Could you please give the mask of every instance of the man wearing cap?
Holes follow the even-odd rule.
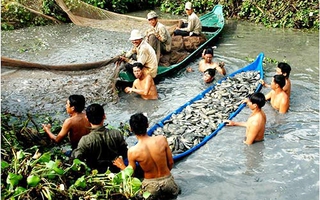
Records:
[[[179,27],[178,26],[174,32],[174,35],[191,36],[198,36],[201,34],[202,26],[200,20],[197,15],[193,12],[193,8],[191,2],[187,2],[185,5],[185,10],[188,16],[188,20],[187,23],[182,23]]]
[[[126,66],[125,66],[127,70],[133,73],[132,67],[133,69],[133,67],[132,63],[137,62],[142,63],[140,64],[144,65],[143,71],[145,74],[149,74],[154,78],[155,78],[157,74],[158,64],[156,55],[154,49],[145,41],[144,41],[142,36],[139,30],[135,29],[131,31],[131,34],[129,39],[132,43],[134,45],[132,49],[128,52],[127,52],[125,56],[120,56],[120,60],[127,62]],[[133,54],[136,54],[138,60],[134,61],[133,61],[129,59]]]
[[[147,42],[152,46],[156,53],[158,64],[159,62],[161,52],[162,53],[169,53],[171,50],[171,42],[172,40],[169,32],[166,28],[162,23],[158,22],[158,15],[153,11],[152,11],[147,14],[147,18],[151,27],[151,28],[146,31]]]

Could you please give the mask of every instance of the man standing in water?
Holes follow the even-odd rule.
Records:
[[[225,123],[229,126],[242,126],[246,127],[246,136],[244,142],[245,143],[249,145],[250,145],[256,142],[263,141],[264,137],[265,128],[266,122],[266,116],[262,108],[265,104],[265,97],[262,93],[258,92],[253,94],[247,99],[244,101],[246,102],[248,107],[252,110],[252,112],[247,121],[248,122],[237,122],[229,120]]]
[[[274,76],[271,83],[271,88],[272,90],[265,96],[267,101],[270,100],[270,102],[273,108],[279,111],[279,113],[283,114],[287,112],[289,108],[290,101],[289,97],[285,91],[283,89],[286,83],[285,78],[283,75],[274,75]]]
[[[86,162],[88,166],[92,169],[97,169],[101,173],[105,173],[109,167],[111,172],[116,173],[120,171],[119,168],[115,167],[112,162],[116,157],[121,156],[126,159],[127,155],[127,144],[124,139],[120,131],[115,129],[107,129],[104,126],[104,121],[106,118],[103,107],[98,104],[92,104],[86,108],[86,114],[87,118],[91,124],[92,128],[90,134],[83,136],[79,142],[78,147],[72,152],[72,157],[77,158]]]
[[[150,74],[145,74],[143,71],[144,66],[141,63],[137,62],[133,64],[133,71],[134,75],[137,79],[133,82],[133,86],[130,88],[131,87],[126,87],[125,90],[126,93],[130,93],[134,92],[141,95],[142,98],[146,100],[153,99],[158,99],[158,95],[156,86],[153,79]]]
[[[290,99],[291,91],[291,82],[289,78],[290,72],[291,72],[291,68],[289,64],[283,62],[279,62],[276,69],[276,74],[282,74],[285,78],[286,82],[284,87],[283,88],[283,89],[287,94]],[[267,84],[262,80],[261,79],[261,84],[266,87],[270,87],[272,86]]]
[[[136,167],[136,162],[138,162],[144,172],[144,179],[142,183],[142,189],[151,193],[151,199],[168,199],[175,198],[179,192],[179,188],[170,172],[173,166],[173,160],[172,153],[169,146],[166,138],[162,135],[150,137],[147,133],[148,123],[148,118],[141,113],[138,113],[131,116],[129,123],[130,123],[130,127],[133,132],[138,140],[138,144],[128,149],[128,158],[129,164],[135,171]],[[114,165],[118,166],[122,170],[126,167],[123,162],[122,158],[118,158],[114,161]]]
[[[203,72],[210,68],[212,69],[216,69],[221,75],[226,75],[226,71],[224,65],[225,65],[224,62],[217,63],[212,61],[214,55],[214,51],[213,48],[209,47],[210,48],[205,49],[202,54],[202,58],[203,58],[199,63],[199,71],[202,72]]]
[[[68,134],[70,140],[71,146],[72,150],[65,153],[70,157],[71,151],[73,150],[77,147],[78,143],[82,136],[86,135],[90,132],[90,128],[91,126],[87,119],[86,120],[86,115],[82,112],[85,106],[85,99],[83,95],[70,95],[66,103],[66,110],[70,117],[65,120],[59,133],[56,137],[51,131],[51,125],[49,124],[42,124],[43,128],[43,130],[47,133],[50,138],[51,139],[57,143],[61,142]]]

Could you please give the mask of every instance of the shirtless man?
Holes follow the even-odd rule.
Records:
[[[272,90],[265,96],[267,101],[270,100],[270,102],[273,108],[277,110],[282,114],[287,112],[289,108],[290,101],[288,96],[286,92],[282,89],[285,85],[285,77],[282,75],[274,75],[273,79],[271,83],[271,88]]]
[[[147,74],[150,74],[152,78],[155,78],[157,74],[158,64],[158,62],[156,54],[153,48],[147,42],[143,40],[143,36],[141,34],[139,30],[134,29],[131,33],[129,40],[131,41],[133,45],[132,49],[128,52],[127,52],[125,56],[120,56],[120,60],[128,63],[125,66],[128,71],[133,73],[132,70],[133,66],[131,65],[135,62],[139,62],[146,67],[142,70]],[[137,54],[136,55],[137,60],[135,61],[130,59],[130,58],[133,54]]]
[[[145,74],[143,71],[144,66],[140,63],[139,64],[138,62],[133,64],[133,72],[135,76],[137,79],[133,82],[133,86],[131,87],[126,87],[125,90],[126,93],[130,93],[134,92],[141,95],[142,98],[146,100],[153,99],[158,99],[158,95],[156,86],[153,79],[150,74]]]
[[[134,169],[136,169],[136,162],[138,162],[144,172],[144,179],[142,183],[142,189],[151,193],[152,197],[150,198],[161,199],[169,199],[173,198],[177,196],[179,192],[179,188],[175,182],[173,177],[170,172],[174,164],[173,160],[172,153],[168,145],[167,139],[162,135],[150,137],[147,133],[148,123],[148,119],[142,113],[138,113],[131,116],[129,123],[130,123],[130,127],[133,132],[138,140],[138,144],[128,149],[128,157],[129,165]],[[122,170],[126,167],[123,162],[122,158],[118,158],[114,161],[114,165],[118,166]]]
[[[202,54],[202,58],[203,58],[199,63],[199,71],[202,72],[203,72],[210,68],[215,69],[222,75],[226,75],[226,71],[224,65],[224,63],[222,62],[219,63],[215,62],[212,61],[214,53],[213,54],[213,50],[210,46],[210,48],[205,49]]]
[[[56,137],[51,131],[51,125],[49,124],[42,124],[44,130],[48,135],[51,139],[57,143],[61,142],[68,134],[71,145],[72,150],[73,150],[77,147],[78,143],[82,136],[86,135],[90,132],[90,128],[91,126],[87,119],[86,118],[86,114],[82,113],[83,110],[85,106],[85,99],[83,95],[70,95],[66,103],[66,110],[70,117],[65,120],[59,133]],[[70,156],[71,152],[71,150],[65,153]]]
[[[291,68],[289,64],[283,62],[279,62],[276,69],[276,74],[281,74],[285,77],[286,83],[283,89],[287,94],[290,99],[291,91],[291,82],[289,78],[290,72],[291,72]],[[266,83],[262,80],[261,79],[261,84],[266,87],[270,87],[272,86]]]
[[[249,145],[250,145],[256,142],[263,141],[264,137],[265,128],[266,120],[266,116],[262,108],[265,104],[265,97],[262,93],[258,92],[253,94],[247,99],[244,101],[246,102],[248,107],[252,110],[252,112],[247,121],[248,122],[237,122],[229,120],[225,123],[229,126],[242,126],[246,127],[246,136],[244,142],[245,143]]]

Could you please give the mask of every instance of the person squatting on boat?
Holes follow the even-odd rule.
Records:
[[[147,129],[149,125],[147,117],[140,113],[138,113],[131,116],[129,121],[130,127],[133,132],[138,140],[138,143],[134,146],[130,147],[128,151],[128,158],[129,164],[135,171],[136,167],[136,162],[138,162],[144,172],[144,179],[142,182],[142,190],[147,191],[151,193],[150,199],[168,199],[175,198],[179,194],[180,190],[174,179],[174,178],[170,172],[172,168],[174,163],[171,151],[166,138],[162,135],[154,136],[152,137],[147,134]],[[123,170],[126,167],[123,162],[123,158],[117,158],[114,162],[114,164]]]
[[[271,100],[270,101],[270,102],[273,108],[279,111],[279,113],[283,114],[287,112],[288,111],[290,102],[289,97],[285,91],[283,89],[286,83],[285,77],[281,74],[275,74],[273,78],[271,84],[271,88],[272,90],[265,96],[267,101]]]
[[[243,142],[249,145],[250,145],[256,142],[262,141],[264,140],[264,136],[266,121],[266,116],[262,108],[265,104],[265,95],[259,92],[257,92],[252,94],[249,98],[245,100],[245,102],[252,112],[247,121],[245,122],[237,122],[229,120],[226,121],[226,125],[229,126],[242,126],[246,127],[246,136]]]
[[[85,162],[92,169],[97,169],[99,173],[105,173],[109,167],[111,172],[116,173],[120,171],[119,168],[113,165],[113,161],[116,157],[121,156],[124,158],[127,158],[127,150],[128,152],[127,144],[122,135],[120,131],[115,129],[107,129],[104,125],[104,121],[106,118],[103,107],[98,104],[90,104],[86,109],[86,116],[92,127],[91,132],[87,135],[83,136],[80,140],[76,149],[72,153],[72,158],[77,158]]]
[[[286,82],[284,87],[283,88],[283,89],[287,94],[290,100],[291,90],[291,82],[289,78],[290,72],[291,72],[291,68],[289,64],[283,62],[279,62],[276,69],[276,74],[282,74],[285,78]],[[266,87],[270,87],[272,86],[268,84],[263,80],[261,80],[261,84]]]
[[[125,56],[120,56],[120,60],[125,62],[127,63],[125,66],[127,71],[133,73],[132,69],[133,67],[132,63],[137,62],[143,63],[141,64],[145,66],[144,70],[145,74],[150,74],[154,79],[157,75],[158,63],[156,55],[156,54],[154,50],[147,42],[143,40],[143,36],[141,34],[139,30],[133,29],[131,33],[129,40],[131,41],[133,45],[132,49],[128,52],[127,52]],[[136,60],[132,59],[132,55],[136,54]]]
[[[165,54],[170,52],[171,51],[171,47],[172,39],[170,34],[166,27],[162,24],[163,23],[158,22],[158,16],[156,12],[152,11],[147,14],[147,18],[149,23],[151,27],[146,31],[146,38],[148,43],[152,46],[155,51],[157,58],[158,64],[160,59],[161,54]]]
[[[202,29],[202,25],[200,20],[196,14],[194,12],[191,2],[186,2],[185,7],[186,14],[188,15],[188,19],[187,22],[185,22],[181,21],[178,26],[174,32],[174,35],[191,36],[200,36],[201,34]]]
[[[156,86],[153,79],[150,74],[145,74],[143,71],[144,66],[141,63],[137,62],[133,64],[133,72],[136,79],[133,83],[133,86],[131,87],[126,87],[125,90],[126,93],[130,93],[134,92],[140,95],[141,95],[142,98],[146,100],[153,99],[158,99],[158,95]]]
[[[69,96],[66,103],[66,111],[70,117],[66,119],[63,123],[62,127],[58,135],[54,135],[51,131],[51,124],[42,124],[43,129],[47,134],[50,138],[52,140],[57,143],[59,143],[67,136],[68,136],[71,144],[71,150],[65,152],[66,156],[70,156],[72,151],[76,148],[82,136],[89,134],[91,125],[90,124],[86,118],[86,117],[85,113],[81,112],[84,110],[85,106],[85,97],[82,95],[78,95],[74,94]]]

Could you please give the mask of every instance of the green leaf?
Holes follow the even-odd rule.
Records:
[[[44,176],[46,176],[50,179],[54,179],[56,175],[57,176],[58,175],[54,172],[56,171],[51,170],[53,171],[47,172],[49,173]]]
[[[132,189],[134,193],[135,193],[141,189],[142,182],[137,178],[134,177],[131,182],[132,185]]]
[[[65,171],[58,167],[58,166],[57,162],[55,162],[51,160],[50,161],[46,163],[46,167],[49,169],[53,170],[55,172],[60,175],[62,175],[66,172]]]
[[[87,167],[86,163],[85,163],[78,159],[74,159],[73,162],[73,164],[71,168],[73,171],[79,171],[81,166],[82,165],[86,167]]]
[[[113,179],[112,179],[114,184],[119,184],[123,182],[122,175],[122,171],[121,171],[115,175]]]
[[[143,193],[143,198],[146,199],[151,195],[151,193],[146,191],[146,192]]]
[[[27,184],[32,187],[35,187],[40,181],[41,180],[40,177],[33,175],[31,175],[27,177]]]
[[[13,196],[16,196],[17,194],[17,196],[22,193],[26,191],[26,188],[19,186],[14,190],[14,192]]]
[[[10,186],[13,190],[13,187],[15,187],[23,177],[22,175],[17,175],[13,173],[9,172],[8,177],[7,175],[6,183],[11,185]]]
[[[5,161],[1,161],[1,170],[3,170],[9,167],[9,164]]]
[[[134,171],[132,167],[130,166],[127,167],[121,172],[125,174],[125,177],[131,177],[132,176]]]
[[[25,158],[25,153],[21,150],[17,152],[17,159],[19,160]]]
[[[40,162],[49,162],[51,159],[51,153],[49,152],[47,152],[43,154],[39,159]]]
[[[85,176],[81,176],[83,177],[78,178],[75,183],[74,185],[78,188],[79,187],[83,189],[87,188],[86,187],[86,183]]]

